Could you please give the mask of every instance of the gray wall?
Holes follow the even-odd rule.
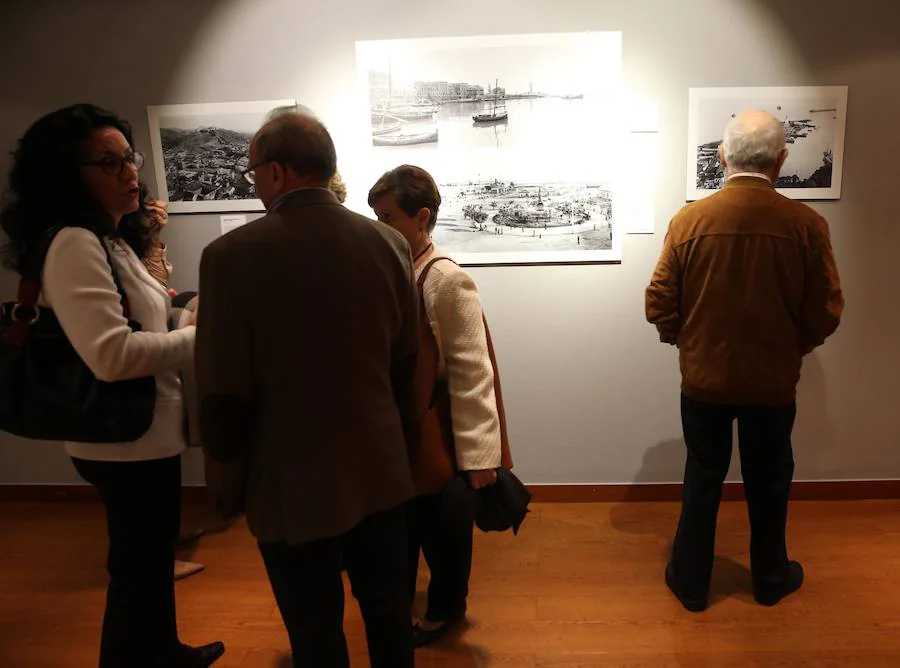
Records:
[[[341,3],[271,0],[31,1],[0,8],[0,61],[8,64],[0,74],[0,146],[8,147],[36,116],[74,101],[91,101],[114,108],[135,123],[138,143],[149,152],[146,104],[295,98],[317,110],[335,130],[355,87],[354,40],[498,33],[623,30],[625,85],[660,104],[660,184],[656,193],[657,235],[626,238],[622,266],[499,267],[474,269],[497,340],[518,470],[525,480],[538,483],[669,482],[680,478],[683,456],[678,410],[678,370],[675,350],[660,344],[643,318],[643,291],[659,251],[668,216],[683,204],[688,87],[697,86],[850,85],[842,200],[812,205],[829,219],[848,304],[844,324],[826,346],[806,360],[799,395],[800,415],[795,429],[798,479],[867,479],[900,477],[899,418],[896,387],[900,373],[896,334],[900,327],[893,272],[900,236],[894,197],[900,69],[900,5],[893,0],[849,4],[838,0],[631,0],[561,0],[528,4],[517,0],[424,2],[351,0]],[[59,446],[0,437],[0,482],[56,483],[78,480]],[[167,234],[179,289],[196,288],[199,253],[218,233],[218,216],[179,216],[172,219]],[[353,207],[361,209],[368,183],[349,182]],[[186,483],[203,480],[197,456],[186,462]],[[0,276],[0,296],[11,297],[14,279]],[[341,150],[342,170],[352,171],[352,150]],[[0,157],[0,171],[8,167],[5,150]]]

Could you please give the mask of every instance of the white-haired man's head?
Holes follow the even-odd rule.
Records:
[[[743,172],[753,172],[765,174],[773,180],[777,179],[788,153],[785,147],[784,125],[770,113],[758,110],[747,110],[736,116],[726,127],[723,141],[719,148],[719,158],[727,176]]]
[[[278,117],[286,115],[300,115],[309,116],[314,118],[316,117],[314,113],[310,108],[300,104],[294,103],[296,104],[277,107],[271,110],[267,115],[265,119],[266,122],[270,121]]]

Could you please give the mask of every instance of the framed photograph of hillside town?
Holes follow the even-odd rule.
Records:
[[[724,184],[724,174],[718,158],[718,151],[726,126],[733,117],[747,109],[759,109],[770,112],[783,123],[788,154],[780,176],[775,185],[778,191],[789,198],[801,200],[839,199],[841,195],[842,168],[848,91],[846,86],[802,87],[692,88],[689,92],[689,134],[687,152],[687,200],[697,200],[715,192]]]
[[[369,179],[403,163],[422,166],[436,178],[443,198],[434,239],[465,265],[622,261],[616,218],[614,177],[621,171],[624,132],[621,85],[621,32],[585,32],[412,39],[356,42],[359,136],[367,144],[362,150],[372,167]]]
[[[278,108],[295,106],[296,102],[290,100],[167,105],[147,107],[152,150],[159,197],[169,202],[169,213],[197,213],[265,210],[262,202],[257,198],[254,187],[246,182],[239,171],[249,166],[248,154],[250,141],[269,113]]]

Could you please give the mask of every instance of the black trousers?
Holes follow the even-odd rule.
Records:
[[[741,467],[751,526],[751,570],[755,582],[778,583],[788,576],[789,564],[785,536],[789,496],[794,469],[791,435],[796,414],[796,404],[781,407],[713,405],[695,401],[682,395],[681,404],[683,429],[687,450],[682,509],[674,544],[672,560],[675,578],[686,598],[705,600],[708,595],[713,565],[717,516],[724,484],[732,456],[732,424],[737,419]]]
[[[294,668],[347,668],[350,664],[343,628],[344,592],[341,570],[342,558],[348,572],[354,597],[358,600],[366,628],[369,656],[372,668],[411,668],[415,665],[409,611],[411,603],[406,589],[407,563],[407,523],[404,508],[400,507],[370,516],[345,535],[301,545],[282,543],[259,543],[260,551],[290,640]]]
[[[109,542],[107,568],[110,577],[103,623],[99,667],[104,668],[159,668],[177,665],[184,650],[177,635],[173,570],[175,544],[180,528],[181,504],[181,475],[180,456],[159,460],[132,462],[102,462],[73,458],[74,465],[81,477],[97,489],[106,512]]]
[[[466,612],[470,577],[472,565],[474,523],[477,510],[477,492],[468,487],[462,478],[458,478],[449,488],[442,493],[417,497],[407,504],[409,520],[409,562],[410,566],[409,583],[410,597],[415,598],[417,576],[420,553],[424,556],[430,572],[425,620],[433,622],[447,621],[461,618]]]

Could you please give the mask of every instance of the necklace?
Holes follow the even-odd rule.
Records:
[[[430,242],[414,257],[414,262],[416,262],[428,252],[432,249],[434,243]]]

